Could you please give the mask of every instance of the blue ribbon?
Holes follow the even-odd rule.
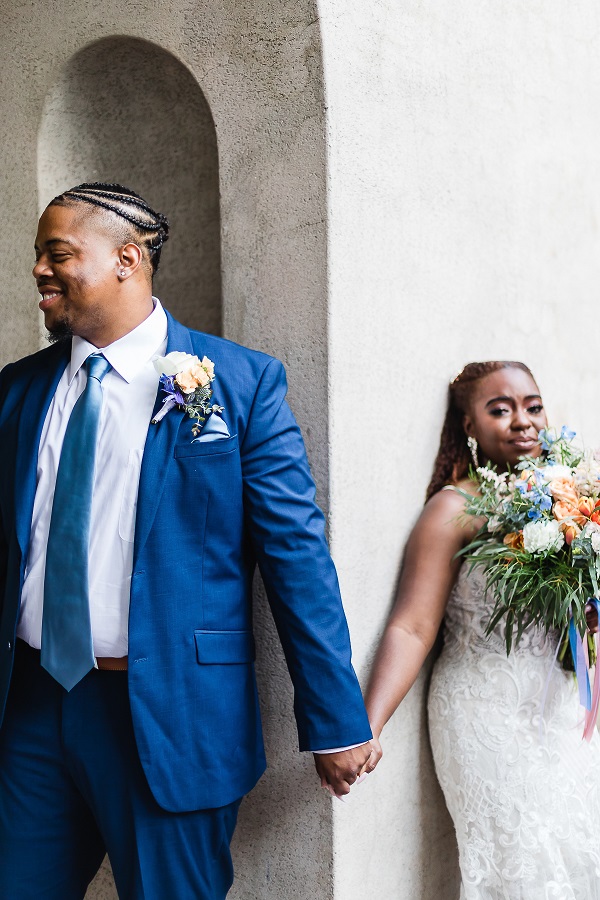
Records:
[[[580,704],[588,710],[591,710],[591,692],[588,672],[585,660],[583,645],[583,641],[576,628],[573,617],[572,616],[569,625],[569,640],[579,692],[579,696]]]

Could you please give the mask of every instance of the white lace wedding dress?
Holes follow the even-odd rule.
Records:
[[[600,900],[600,735],[596,732],[590,745],[582,741],[582,714],[572,675],[553,662],[557,637],[530,628],[508,658],[505,651],[504,626],[500,624],[489,638],[484,635],[492,606],[481,571],[462,566],[446,613],[444,650],[435,665],[429,696],[430,734],[436,769],[457,834],[462,880],[461,900]],[[552,673],[541,725],[540,716],[544,687],[551,669]]]

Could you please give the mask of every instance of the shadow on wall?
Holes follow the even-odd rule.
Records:
[[[206,99],[191,73],[171,54],[147,41],[114,36],[89,45],[71,59],[47,95],[38,136],[38,186],[41,211],[53,196],[83,181],[119,182],[134,189],[171,220],[171,237],[163,252],[161,268],[155,283],[155,291],[165,306],[188,326],[220,335],[222,323],[219,191],[217,138],[213,119]]]
[[[83,181],[116,181],[134,189],[171,220],[171,237],[163,252],[161,268],[155,282],[155,292],[174,315],[190,327],[220,335],[222,328],[219,188],[217,140],[213,119],[204,95],[190,72],[173,55],[143,40],[115,37],[98,41],[73,56],[47,95],[38,135],[38,188],[41,211],[56,194]],[[95,900],[117,900],[109,868],[106,862],[87,894]]]

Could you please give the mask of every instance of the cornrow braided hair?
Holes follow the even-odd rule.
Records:
[[[468,408],[475,386],[480,379],[494,372],[507,368],[519,368],[534,378],[526,364],[514,361],[487,361],[467,364],[449,385],[447,410],[441,434],[439,448],[434,465],[433,472],[426,494],[427,501],[446,484],[455,483],[467,475],[472,462],[463,425],[463,418]]]
[[[55,197],[49,205],[64,205],[81,202],[91,204],[113,213],[130,223],[136,236],[136,242],[147,251],[151,263],[153,275],[158,269],[160,260],[161,250],[169,235],[169,221],[164,215],[153,210],[140,195],[120,184],[95,182],[81,184]]]

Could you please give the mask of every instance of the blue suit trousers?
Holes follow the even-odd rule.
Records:
[[[156,802],[148,786],[137,751],[130,712],[126,672],[92,671],[68,693],[40,666],[40,654],[18,640],[13,676],[4,724],[0,734],[0,897],[13,900],[80,900],[108,851],[120,900],[223,900],[232,884],[233,870],[229,846],[235,827],[240,800],[216,809],[177,813],[166,812]]]

